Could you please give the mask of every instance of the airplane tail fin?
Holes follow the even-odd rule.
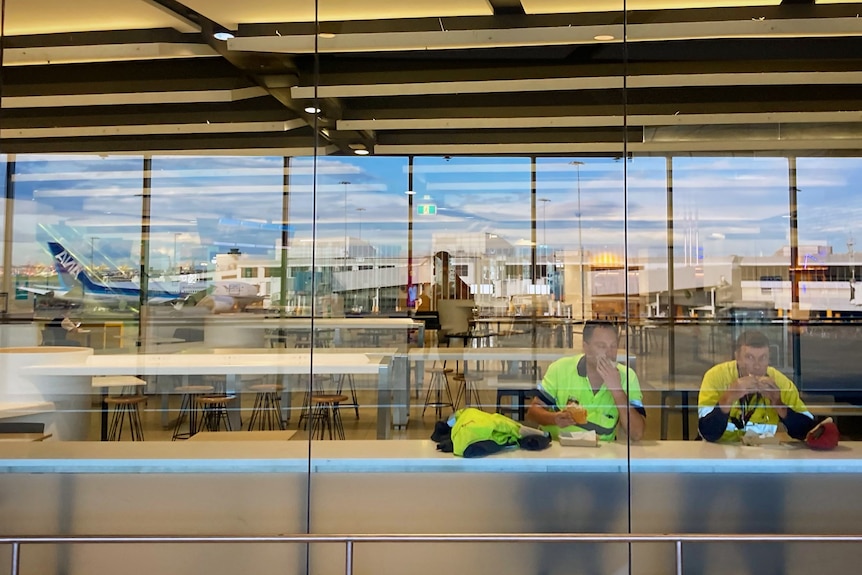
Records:
[[[103,288],[105,287],[101,284],[93,281],[88,274],[84,265],[79,262],[73,255],[60,244],[56,242],[48,242],[49,249],[54,260],[54,267],[58,274],[61,283],[67,285],[71,288],[79,285],[89,290]]]

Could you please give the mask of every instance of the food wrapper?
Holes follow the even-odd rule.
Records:
[[[598,447],[599,445],[598,437],[595,431],[591,430],[592,431],[570,432],[559,432],[559,441],[562,446],[571,447]]]
[[[760,445],[776,445],[780,443],[780,438],[773,434],[761,434],[748,429],[742,437],[741,440],[744,445],[751,445],[755,446]]]

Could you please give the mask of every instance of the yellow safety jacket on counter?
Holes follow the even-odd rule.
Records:
[[[458,456],[463,456],[468,447],[482,441],[492,441],[499,446],[517,445],[520,438],[520,424],[510,418],[500,414],[490,414],[475,408],[466,408],[457,411],[454,416],[455,421],[452,427],[451,437],[453,445],[453,453]]]

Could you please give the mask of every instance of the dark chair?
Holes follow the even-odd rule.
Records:
[[[173,336],[174,338],[181,339],[187,342],[200,342],[204,341],[204,333],[203,329],[182,327],[175,329]]]
[[[434,333],[436,335],[441,328],[439,312],[435,311],[417,311],[412,318],[417,321],[422,321],[424,325],[425,333],[428,334]],[[424,345],[425,341],[421,343]]]
[[[46,324],[42,332],[42,345],[49,346],[80,346],[79,342],[72,340],[68,338],[68,332],[61,324],[63,318],[57,318]]]
[[[473,316],[472,310],[475,306],[475,302],[471,299],[467,300],[450,300],[440,299],[437,304],[440,322],[440,326],[438,334],[439,344],[450,346],[450,339],[457,339],[461,342],[462,346],[467,347],[470,338],[472,334],[470,327],[470,320]]]
[[[45,425],[44,423],[36,422],[0,422],[0,434],[25,433],[44,433]]]

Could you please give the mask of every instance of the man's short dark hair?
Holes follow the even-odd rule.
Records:
[[[618,325],[610,321],[596,320],[588,320],[584,325],[582,337],[583,337],[583,341],[588,342],[591,340],[592,336],[596,329],[603,328],[613,330],[615,334],[619,337],[619,330]]]
[[[753,331],[745,331],[737,338],[735,350],[739,350],[744,346],[755,348],[762,348],[769,347],[770,343],[768,338],[761,332],[752,330]]]

